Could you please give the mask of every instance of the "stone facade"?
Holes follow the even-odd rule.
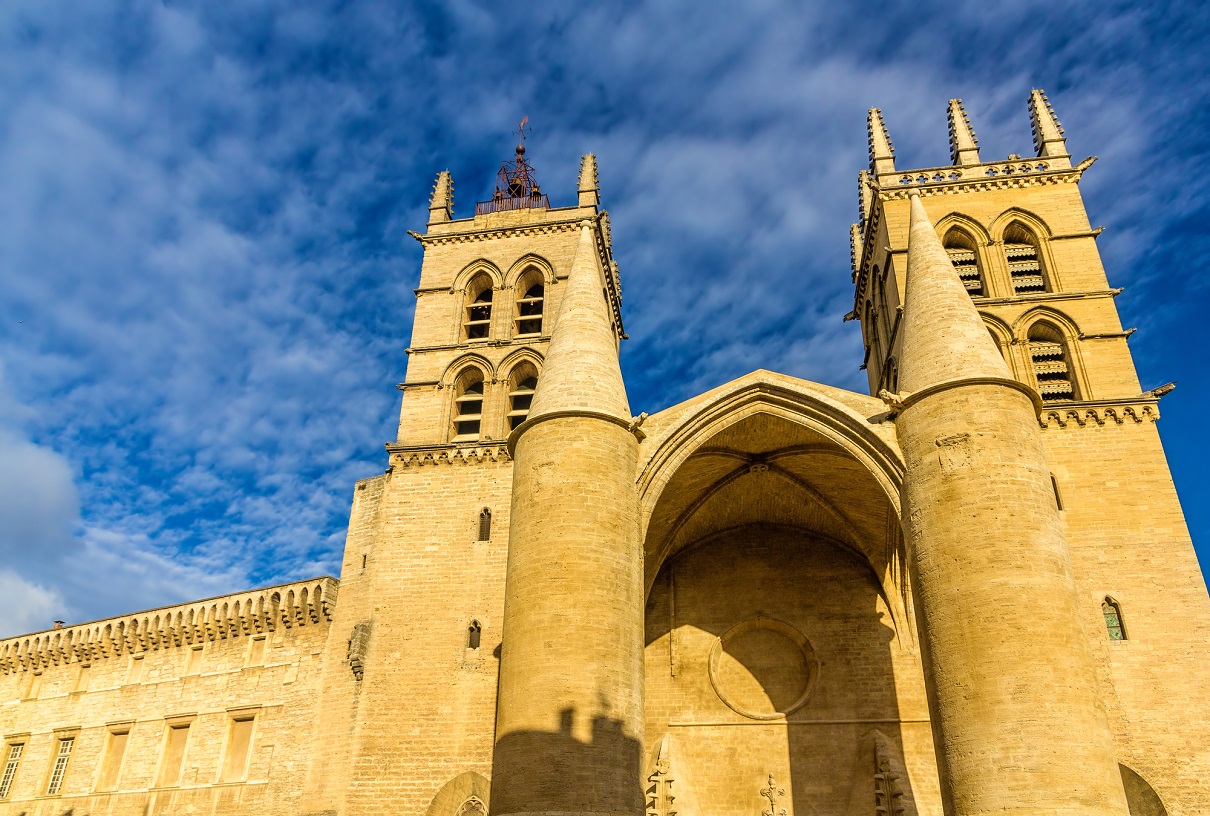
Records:
[[[1210,605],[1155,427],[1163,388],[1142,392],[1077,185],[1092,159],[1072,165],[1062,130],[1041,91],[1029,98],[1036,156],[985,163],[960,99],[949,102],[952,166],[900,172],[880,113],[869,115],[870,169],[860,174],[860,221],[852,229],[854,296],[872,397],[760,370],[656,414],[631,416],[616,354],[623,334],[620,282],[592,155],[583,160],[575,206],[551,208],[521,150],[502,170],[496,197],[455,220],[451,176],[440,173],[431,198],[416,312],[397,441],[387,445],[388,472],[356,484],[340,581],[324,578],[0,641],[0,775],[0,814],[225,814],[485,816],[491,814],[845,814],[1118,814],[1210,814]]]

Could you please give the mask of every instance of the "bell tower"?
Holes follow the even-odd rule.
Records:
[[[1173,384],[1142,389],[1114,301],[1123,291],[1110,285],[1078,184],[1096,157],[1072,162],[1064,130],[1043,90],[1033,90],[1027,98],[1033,153],[993,160],[981,155],[973,125],[960,99],[948,102],[950,164],[913,170],[897,169],[894,149],[880,110],[869,111],[870,169],[859,174],[860,221],[852,227],[855,307],[846,319],[860,319],[870,392],[888,399],[908,464],[905,527],[925,609],[930,595],[939,621],[990,602],[999,612],[986,618],[967,611],[973,629],[947,642],[944,623],[922,622],[939,640],[932,645],[931,692],[940,700],[962,685],[952,699],[969,702],[977,696],[979,658],[952,673],[969,645],[986,637],[985,659],[1026,630],[1033,649],[1068,654],[1069,675],[1047,704],[1056,711],[1060,697],[1088,723],[1084,782],[1030,782],[1035,794],[1018,796],[966,762],[1008,748],[1004,742],[978,746],[970,733],[946,740],[946,716],[959,734],[972,717],[933,711],[940,764],[952,814],[985,804],[999,812],[1048,812],[1081,783],[1107,797],[1087,812],[1118,812],[1092,757],[1105,753],[1094,708],[1103,710],[1128,799],[1139,776],[1167,803],[1197,809],[1188,793],[1210,769],[1210,760],[1190,748],[1210,739],[1204,719],[1187,717],[1185,707],[1210,703],[1203,692],[1157,700],[1153,689],[1182,687],[1181,678],[1209,673],[1210,604],[1157,431],[1158,401]],[[983,705],[1003,717],[1033,691],[998,700],[996,691],[1014,683],[1000,666]],[[997,562],[994,550],[1035,521],[1039,526],[1010,557]],[[983,724],[1009,741],[1025,739],[1029,729],[996,720]],[[1033,407],[1008,408],[1011,380],[1034,395]],[[1057,749],[1065,737],[1039,737],[1021,756]],[[937,286],[966,294],[965,303],[937,307]],[[996,509],[987,522],[945,526],[984,507]],[[1071,594],[1067,594],[1053,570],[1070,570]],[[963,405],[956,395],[978,389],[993,389]],[[927,255],[935,276],[910,272]],[[1038,428],[1035,434],[1016,422],[1024,409]],[[1095,679],[1087,700],[1074,692],[1089,676]],[[923,363],[922,348],[949,349]],[[1008,477],[1015,468],[1035,471],[1037,476]],[[1041,670],[1026,685],[1043,686]],[[1044,457],[1025,468],[1036,448]],[[942,377],[949,366],[967,373]]]
[[[600,209],[595,156],[583,156],[577,190],[567,190],[568,206],[553,206],[526,151],[524,126],[512,160],[502,162],[492,196],[464,214],[455,210],[454,183],[448,170],[438,174],[430,197],[427,230],[408,233],[424,247],[420,274],[397,437],[387,444],[387,472],[358,482],[354,493],[332,634],[322,660],[322,687],[312,751],[338,761],[318,761],[308,780],[306,812],[339,814],[424,813],[432,801],[455,798],[450,811],[469,801],[482,813],[491,803],[498,684],[505,619],[505,582],[514,504],[514,463],[507,442],[541,406],[541,387],[555,349],[556,323],[578,273],[595,297],[593,312],[599,347],[615,355],[622,331],[618,270],[612,256],[608,214]],[[558,423],[544,421],[538,435]]]

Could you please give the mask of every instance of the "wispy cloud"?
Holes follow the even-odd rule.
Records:
[[[964,96],[988,157],[1029,150],[1024,98],[1031,86],[1047,88],[1077,151],[1104,156],[1083,185],[1094,219],[1110,227],[1101,244],[1126,322],[1144,329],[1132,342],[1144,381],[1188,380],[1164,405],[1180,488],[1200,483],[1202,448],[1181,413],[1207,391],[1198,365],[1208,341],[1191,330],[1209,298],[1193,260],[1204,254],[1206,195],[1192,183],[1207,155],[1205,9],[1192,4],[1152,9],[1123,5],[941,3],[894,7],[758,2],[740,12],[689,1],[573,7],[539,2],[520,14],[465,0],[441,4],[264,2],[228,5],[13,2],[0,9],[0,350],[5,365],[0,418],[0,583],[33,610],[7,629],[45,625],[49,616],[91,617],[251,584],[337,570],[352,482],[385,466],[381,443],[391,438],[420,255],[404,231],[422,224],[432,175],[447,166],[455,173],[460,214],[487,191],[515,118],[527,113],[536,126],[530,154],[556,204],[571,201],[579,154],[597,152],[626,293],[624,364],[635,410],[655,410],[759,366],[861,390],[857,327],[839,322],[851,299],[846,228],[856,212],[856,171],[865,164],[864,109],[882,106],[904,167],[946,162],[945,100]],[[1210,530],[1210,517],[1186,497],[1197,534]],[[111,577],[102,592],[88,579],[101,571]]]

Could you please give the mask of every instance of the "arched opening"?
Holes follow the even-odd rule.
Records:
[[[470,366],[456,377],[454,383],[454,404],[451,442],[477,441],[480,437],[484,400],[484,374],[478,367]]]
[[[488,338],[490,334],[493,292],[492,278],[485,273],[475,276],[467,287],[463,321],[464,339],[471,340]]]
[[[1038,239],[1033,232],[1018,222],[1014,222],[1005,230],[1003,238],[1004,251],[1010,274],[1014,294],[1024,294],[1049,291],[1040,251]]]
[[[544,302],[544,279],[540,270],[534,267],[528,267],[516,283],[516,291],[519,296],[516,302],[516,313],[514,318],[515,334],[519,336],[541,334],[543,326]]]
[[[533,364],[527,362],[519,365],[510,373],[508,394],[509,408],[507,415],[510,431],[516,429],[527,417],[530,410],[537,383],[537,370]]]
[[[480,623],[476,620],[472,620],[468,626],[467,641],[467,649],[474,650],[478,650],[480,647],[482,628]]]
[[[1031,327],[1028,334],[1029,349],[1038,390],[1044,401],[1076,400],[1080,398],[1069,348],[1062,332],[1053,324],[1046,322],[1038,322]]]
[[[1113,598],[1106,596],[1102,604],[1102,612],[1110,641],[1123,641],[1127,639],[1127,635],[1120,604]]]
[[[478,541],[488,541],[491,537],[491,524],[492,516],[490,508],[485,507],[480,511],[479,518]]]
[[[910,765],[927,768],[933,763],[929,725],[900,710],[901,699],[925,699],[923,672],[907,623],[912,605],[898,512],[888,494],[888,480],[872,472],[867,460],[837,440],[838,428],[820,428],[792,411],[743,405],[733,394],[718,397],[727,407],[715,424],[684,430],[688,452],[669,457],[650,483],[657,492],[646,527],[644,547],[649,589],[645,613],[646,744],[671,746],[669,778],[693,778],[693,789],[682,788],[677,803],[684,812],[747,813],[754,791],[735,789],[733,777],[773,778],[766,790],[797,812],[855,812],[854,803],[872,800],[874,768],[901,766],[905,751]],[[899,778],[894,800],[910,802],[908,812],[941,808],[936,780],[926,772],[911,780]],[[890,737],[874,747],[870,722],[878,722]],[[726,757],[727,774],[719,774],[720,757]]]
[[[981,297],[987,295],[982,269],[979,261],[976,242],[967,232],[955,226],[946,233],[943,243],[947,254],[968,293],[973,297]]]

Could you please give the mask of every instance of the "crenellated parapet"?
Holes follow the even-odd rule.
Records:
[[[0,673],[7,674],[61,664],[90,662],[117,656],[236,638],[330,621],[337,596],[339,581],[331,577],[321,577],[81,624],[0,641]]]

